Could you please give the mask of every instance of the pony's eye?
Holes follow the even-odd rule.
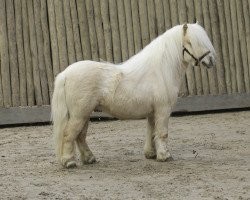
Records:
[[[190,41],[186,42],[188,43],[188,45],[192,46],[191,42]]]

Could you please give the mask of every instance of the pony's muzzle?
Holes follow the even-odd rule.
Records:
[[[215,63],[215,59],[211,56],[210,55],[208,59],[206,60],[208,60],[207,63],[204,59],[201,63],[208,68],[210,68],[214,67],[216,62]]]

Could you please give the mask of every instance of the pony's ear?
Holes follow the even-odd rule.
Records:
[[[187,23],[186,22],[183,26],[183,33],[185,37],[188,27]]]

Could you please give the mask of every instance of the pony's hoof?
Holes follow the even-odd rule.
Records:
[[[164,162],[173,160],[173,159],[170,153],[168,152],[158,152],[157,155],[157,161],[160,162]]]
[[[72,168],[76,167],[76,163],[74,159],[70,158],[72,159],[63,159],[61,160],[61,164],[66,168]]]
[[[144,154],[147,160],[148,159],[155,159],[156,157],[156,153],[154,151],[150,151],[148,152],[144,152]]]
[[[84,159],[83,163],[86,164],[92,164],[96,162],[96,158],[92,155],[91,157],[85,158]]]
[[[66,166],[65,164],[66,168],[75,168],[77,166],[75,161],[70,161],[66,162]]]

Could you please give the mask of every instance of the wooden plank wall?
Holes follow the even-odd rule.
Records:
[[[173,0],[45,0],[0,0],[0,92],[0,107],[9,107],[50,105],[51,95],[53,91],[53,83],[55,76],[69,65],[79,60],[89,59],[98,61],[102,60],[117,63],[122,62],[137,53],[156,37],[175,25],[186,22],[192,23],[197,20],[206,30],[215,47],[217,54],[217,67],[211,70],[198,67],[188,68],[180,93],[181,97],[189,96],[233,94],[238,93],[250,93],[250,0],[185,0],[181,1]]]

